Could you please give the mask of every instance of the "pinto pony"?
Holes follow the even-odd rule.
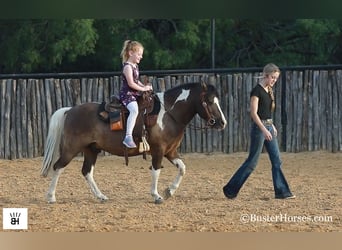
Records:
[[[75,156],[82,152],[84,156],[84,160],[82,168],[82,173],[88,183],[93,194],[103,202],[108,199],[99,189],[93,177],[94,169],[98,153],[102,150],[118,156],[124,156],[126,151],[127,156],[135,156],[141,154],[137,148],[131,149],[126,148],[122,143],[125,131],[113,131],[109,129],[109,125],[101,120],[98,115],[99,103],[86,103],[71,107],[59,108],[51,117],[41,171],[41,175],[45,177],[50,173],[52,178],[47,195],[47,199],[50,204],[56,202],[55,192],[58,180],[63,170]],[[151,194],[156,204],[162,203],[164,199],[158,192],[158,181],[161,170],[163,156],[178,168],[178,174],[172,183],[165,191],[165,198],[172,197],[179,186],[185,173],[186,168],[177,151],[183,138],[185,128],[197,113],[206,122],[208,127],[221,130],[225,128],[227,122],[220,106],[217,90],[214,86],[203,83],[189,83],[176,86],[164,92],[155,93],[156,100],[154,105],[159,105],[159,110],[155,124],[146,127],[146,139],[149,145],[152,159],[151,173],[152,177]],[[134,139],[137,143],[136,132],[145,120],[137,119],[133,134]]]

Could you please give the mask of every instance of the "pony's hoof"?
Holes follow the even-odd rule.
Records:
[[[166,188],[164,192],[164,195],[165,199],[169,199],[172,195],[171,190],[170,188]]]
[[[47,202],[48,204],[52,204],[56,203],[56,199],[54,195],[51,195],[49,194],[45,197],[47,198]]]
[[[99,200],[102,202],[106,202],[108,199],[108,197],[107,197],[103,195],[104,196],[99,197]]]
[[[164,201],[165,200],[161,197],[159,197],[159,198],[155,200],[155,204],[162,204]]]

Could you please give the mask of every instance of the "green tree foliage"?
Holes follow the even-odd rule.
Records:
[[[81,55],[85,55],[94,52],[94,48],[97,40],[97,35],[92,25],[93,21],[84,19],[80,20],[73,20],[4,20],[0,22],[1,31],[0,38],[0,50],[1,54],[3,71],[9,73],[21,73],[45,71],[58,71],[60,66],[65,62],[70,62],[74,61]]]
[[[152,70],[202,68],[210,68],[212,64],[211,59],[211,19],[188,20],[184,19],[97,19],[93,20],[81,19],[61,20],[0,20],[0,46],[2,73],[103,71],[121,71],[121,61],[120,54],[123,42],[127,39],[140,41],[145,46],[144,57],[141,63],[141,70]],[[342,24],[339,20],[329,19],[258,20],[237,19],[215,19],[215,64],[216,68],[249,67],[259,67],[270,61],[274,62],[281,66],[293,65],[334,64],[341,63],[342,55],[341,31]]]
[[[342,26],[335,20],[310,20],[300,19],[298,20],[220,20],[217,29],[222,35],[218,35],[217,48],[220,53],[217,58],[217,64],[221,66],[230,67],[245,67],[262,66],[266,62],[271,61],[275,62],[279,65],[296,65],[327,64],[336,62],[336,56],[335,52],[340,42],[341,30]]]
[[[342,27],[339,21],[334,20],[308,19],[302,20],[297,20],[297,31],[299,34],[303,34],[303,38],[299,48],[304,56],[303,55],[302,61],[306,64],[311,64],[332,63],[336,60],[336,53],[337,49],[341,48],[340,41],[341,43],[341,29]]]
[[[207,28],[211,26],[209,20],[204,21],[164,20],[145,19],[141,20],[95,20],[94,26],[97,31],[99,38],[96,45],[96,53],[82,58],[68,68],[72,68],[76,65],[82,65],[84,71],[117,71],[121,70],[121,63],[120,53],[122,49],[123,43],[127,39],[140,41],[144,47],[144,57],[140,64],[143,69],[173,69],[191,67],[195,68],[199,66],[197,58],[199,54],[207,53],[208,51],[203,50],[203,32],[199,24],[206,23]],[[209,47],[208,33],[206,39],[204,39],[205,47]]]

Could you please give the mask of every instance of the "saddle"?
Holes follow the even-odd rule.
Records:
[[[107,123],[110,123],[110,130],[124,130],[127,117],[129,112],[125,106],[120,101],[119,97],[112,95],[109,102],[102,102],[99,107],[98,111],[98,115],[101,120]],[[158,113],[160,109],[160,102],[157,96],[150,92],[145,92],[138,98],[139,114],[144,115],[144,125],[147,127],[152,127],[156,122]]]
[[[101,120],[105,122],[110,124],[110,129],[113,130],[123,130],[124,128],[124,123],[125,119],[124,118],[128,112],[128,111],[124,105],[120,102],[119,98],[115,96],[111,96],[109,102],[102,102],[99,107],[98,111],[98,115]]]
[[[143,123],[139,123],[137,122],[135,126],[140,126],[135,130],[139,131],[139,152],[144,154],[144,159],[146,159],[146,154],[150,149],[146,139],[147,132],[145,127],[151,127],[156,124],[157,118],[160,108],[160,101],[158,97],[151,92],[153,91],[143,92],[143,93],[138,99],[139,112],[139,116],[143,116]],[[104,122],[109,124],[109,129],[116,131],[125,130],[126,128],[125,124],[129,113],[128,109],[122,104],[118,96],[112,95],[108,103],[103,101],[98,108],[98,117]],[[128,165],[128,156],[126,148],[125,151],[126,165]]]

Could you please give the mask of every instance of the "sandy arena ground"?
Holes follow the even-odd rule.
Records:
[[[94,176],[100,189],[110,199],[103,203],[95,199],[81,173],[82,157],[75,158],[66,168],[60,179],[56,192],[57,204],[48,204],[44,198],[51,178],[42,178],[39,173],[43,158],[11,160],[0,160],[0,207],[5,208],[28,208],[28,231],[33,232],[200,232],[259,232],[278,231],[294,232],[298,231],[313,232],[342,231],[342,153],[313,152],[303,153],[282,153],[283,170],[293,192],[297,197],[292,200],[278,200],[274,199],[270,165],[266,154],[262,154],[257,168],[244,185],[238,197],[234,200],[227,200],[222,193],[222,188],[230,177],[246,158],[247,153],[222,154],[186,154],[182,156],[187,166],[187,172],[180,187],[174,196],[160,205],[154,204],[150,193],[151,178],[149,169],[150,155],[146,161],[140,156],[129,158],[129,166],[125,166],[123,158],[115,156],[100,156],[97,162]],[[164,159],[164,167],[161,173],[159,184],[160,194],[174,180],[177,169]]]

